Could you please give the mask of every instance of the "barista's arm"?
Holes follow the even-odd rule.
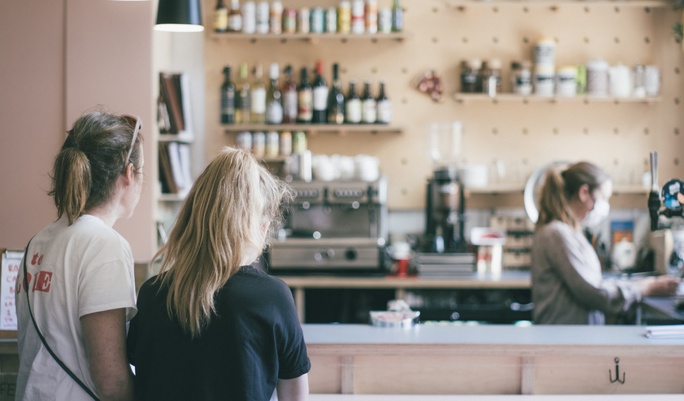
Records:
[[[585,264],[590,263],[583,257],[580,246],[576,243],[574,238],[561,230],[548,230],[546,252],[546,256],[563,282],[566,287],[578,303],[584,305],[587,309],[598,310],[608,314],[620,314],[624,309],[627,302],[637,296],[636,292],[623,289],[613,283],[605,282],[598,283],[598,286],[594,286],[583,278],[580,271],[587,268]]]

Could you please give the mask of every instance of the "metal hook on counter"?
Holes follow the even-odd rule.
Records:
[[[624,384],[625,382],[625,375],[626,375],[623,371],[622,379],[620,379],[619,370],[619,358],[617,357],[614,359],[615,363],[615,370],[616,374],[614,379],[612,375],[612,370],[609,370],[609,378],[611,383],[619,382],[620,384]]]

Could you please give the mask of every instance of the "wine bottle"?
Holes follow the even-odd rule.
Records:
[[[328,96],[327,113],[328,118],[327,119],[328,123],[335,124],[343,124],[345,119],[344,112],[345,102],[345,98],[341,88],[341,84],[339,80],[339,67],[337,63],[333,63],[333,80],[331,89]]]
[[[403,9],[400,4],[400,0],[393,0],[392,13],[392,32],[399,32],[403,31],[404,20]]]
[[[362,122],[365,124],[375,124],[377,117],[376,102],[374,97],[372,96],[370,88],[370,82],[365,80],[364,85],[364,91],[362,99]]]
[[[226,32],[228,28],[228,10],[223,0],[217,0],[216,6],[214,12],[214,31],[219,33]]]
[[[236,89],[235,108],[235,122],[238,124],[249,123],[251,120],[251,97],[250,84],[248,78],[248,67],[247,63],[241,63],[239,69],[239,81]]]
[[[261,124],[265,123],[266,105],[266,88],[263,79],[263,72],[261,64],[257,64],[254,69],[254,80],[251,86],[251,122],[257,124]]]
[[[297,121],[300,123],[311,123],[313,118],[313,89],[309,82],[308,73],[308,68],[301,68],[301,78],[300,85],[298,89],[298,112]]]
[[[392,109],[391,102],[386,95],[385,87],[385,83],[382,81],[380,81],[380,90],[379,95],[376,100],[377,118],[377,123],[382,124],[387,124],[391,123],[392,117]]]
[[[318,61],[316,65],[316,76],[313,83],[313,114],[312,123],[325,123],[327,120],[327,105],[329,89],[325,80],[322,75],[322,62]]]
[[[235,124],[235,86],[231,79],[231,66],[225,66],[223,70],[224,76],[224,81],[221,87],[221,124]]]
[[[285,76],[285,81],[282,88],[283,118],[283,123],[294,123],[297,121],[298,111],[297,99],[298,95],[297,90],[297,86],[294,80],[292,67],[289,65],[284,68]]]
[[[228,32],[242,32],[242,14],[240,8],[239,0],[231,0],[231,6],[228,12]]]
[[[356,88],[356,83],[354,80],[350,80],[349,89],[346,100],[345,121],[347,123],[353,124],[357,124],[361,122],[362,114],[362,103],[360,98],[357,93]]]
[[[267,104],[266,109],[266,122],[269,124],[281,124],[283,121],[283,116],[282,95],[279,82],[279,67],[278,63],[272,63],[270,67],[270,83],[267,94],[266,101]]]

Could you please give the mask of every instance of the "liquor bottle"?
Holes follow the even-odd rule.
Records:
[[[356,88],[356,83],[354,80],[350,80],[349,89],[346,100],[345,121],[347,123],[353,124],[357,124],[361,122],[362,114],[362,103],[360,98],[357,93]]]
[[[231,79],[231,66],[225,66],[223,70],[224,76],[224,81],[221,87],[221,124],[235,124],[235,86]]]
[[[283,118],[283,123],[296,123],[298,114],[298,110],[297,99],[298,95],[297,90],[297,86],[294,80],[292,67],[289,65],[284,68],[285,76],[285,81],[282,88]]]
[[[214,12],[214,32],[226,32],[228,28],[228,10],[223,0],[218,0]]]
[[[333,63],[333,80],[331,89],[328,96],[327,113],[328,118],[327,119],[328,123],[335,124],[340,124],[344,123],[345,118],[344,114],[345,110],[345,99],[339,79],[339,67],[337,63]]]
[[[242,14],[240,8],[239,0],[231,0],[231,5],[228,11],[228,25],[227,30],[230,32],[242,32]]]
[[[327,120],[327,108],[328,94],[329,90],[326,82],[322,75],[322,62],[318,61],[316,65],[316,76],[313,83],[313,114],[312,123],[325,123]]]
[[[239,69],[239,81],[236,89],[235,108],[235,122],[238,124],[249,123],[251,120],[251,97],[250,84],[248,78],[248,67],[247,63],[241,63]]]
[[[251,86],[251,122],[257,124],[261,124],[265,123],[266,111],[266,88],[263,79],[263,72],[261,64],[257,64],[254,69],[254,80]]]
[[[270,83],[267,94],[266,101],[266,122],[269,124],[281,124],[283,121],[283,117],[282,94],[280,89],[279,76],[279,67],[278,63],[272,63],[270,67]]]
[[[403,9],[400,4],[400,0],[393,0],[392,13],[392,32],[400,32],[403,30],[404,20]]]
[[[300,123],[311,123],[313,116],[313,90],[308,78],[308,69],[304,67],[301,70],[301,78],[300,85],[298,89],[298,110],[297,121]]]
[[[365,124],[372,124],[376,123],[377,117],[376,102],[374,97],[372,96],[370,88],[370,82],[366,81],[364,83],[364,92],[362,98],[362,122]]]
[[[385,83],[382,81],[380,81],[380,90],[378,98],[376,99],[377,119],[376,123],[383,124],[387,124],[391,123],[392,117],[392,109],[391,102],[386,95],[385,88]]]

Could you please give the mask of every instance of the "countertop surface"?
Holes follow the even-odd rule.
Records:
[[[565,345],[622,346],[667,346],[675,345],[684,346],[684,337],[672,339],[650,339],[645,337],[646,326],[566,326],[560,325],[548,326],[478,325],[425,325],[421,324],[407,328],[376,327],[369,325],[335,324],[306,324],[302,327],[307,344],[371,345],[375,344],[414,345],[447,344],[496,345],[552,345],[561,346]]]

